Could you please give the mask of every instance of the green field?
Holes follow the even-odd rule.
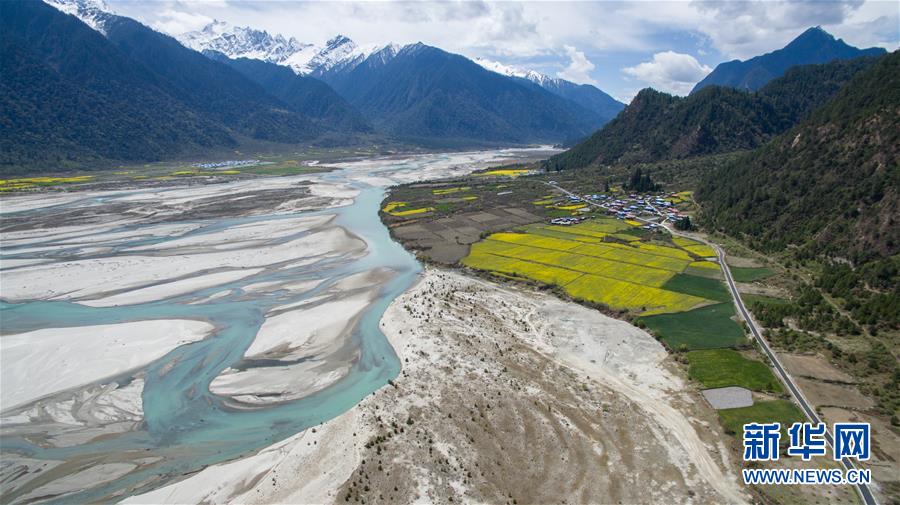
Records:
[[[769,268],[763,267],[729,267],[733,278],[737,282],[752,282],[772,276],[775,272]]]
[[[743,431],[743,425],[749,423],[780,422],[782,430],[782,442],[786,437],[786,430],[793,422],[801,422],[806,418],[798,407],[788,400],[772,400],[768,401],[757,402],[753,406],[733,409],[718,410],[718,413],[727,433],[733,434],[742,439]]]
[[[790,301],[780,298],[754,294],[741,294],[742,299],[748,307],[752,306],[754,304],[761,304],[767,306],[781,306],[790,304]]]
[[[689,364],[689,374],[690,378],[699,382],[706,388],[716,388],[730,386],[739,386],[755,391],[762,391],[778,393],[782,392],[783,388],[767,365],[760,361],[748,359],[738,352],[730,349],[694,350],[686,354]]]
[[[722,302],[731,300],[731,295],[723,283],[714,279],[685,274],[676,274],[665,283],[662,287],[665,289]]]
[[[641,320],[673,350],[680,350],[683,344],[688,350],[721,348],[736,346],[747,342],[742,328],[738,323],[731,319],[735,314],[732,303],[725,302],[679,313],[655,315],[641,318]]]

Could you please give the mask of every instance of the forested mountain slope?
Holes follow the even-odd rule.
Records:
[[[54,169],[101,159],[155,159],[167,153],[214,146],[232,146],[235,141],[228,129],[218,123],[195,112],[165,91],[160,80],[149,71],[125,57],[100,34],[73,17],[66,15],[40,1],[0,2],[0,44],[0,124],[4,133],[0,137],[0,171],[13,167],[38,166]]]
[[[551,158],[546,165],[551,169],[573,169],[595,164],[637,163],[686,158],[755,148],[792,126],[831,97],[858,72],[873,63],[872,57],[846,61],[837,61],[822,65],[811,65],[796,67],[757,92],[746,92],[724,87],[712,86],[686,97],[677,97],[649,89],[642,90],[616,118],[586,140],[567,151]]]
[[[880,59],[845,86],[836,97],[794,128],[706,177],[695,194],[704,209],[703,215],[709,226],[732,234],[745,236],[752,245],[763,250],[775,251],[798,246],[801,255],[821,255],[854,263],[896,255],[900,250],[900,138],[900,54],[896,52]]]
[[[425,137],[495,142],[517,143],[560,141],[586,135],[602,123],[603,119],[596,113],[538,87],[487,70],[468,59],[420,43],[406,46],[389,58],[377,51],[348,73],[326,74],[321,77],[374,123],[389,133],[410,139]]]
[[[230,66],[261,86],[270,94],[281,100],[293,110],[316,120],[331,129],[344,132],[371,132],[372,128],[359,112],[325,83],[314,78],[296,74],[287,67],[255,59],[241,58],[231,59],[220,53],[205,50],[204,55]]]

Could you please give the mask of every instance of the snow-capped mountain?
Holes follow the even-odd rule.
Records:
[[[474,58],[474,62],[486,69],[505,76],[527,80],[554,94],[573,101],[580,105],[596,112],[608,120],[613,118],[624,108],[624,104],[616,100],[601,90],[590,84],[578,84],[559,78],[554,78],[533,70],[527,70],[481,58]]]
[[[95,30],[106,35],[105,24],[114,14],[109,6],[102,0],[43,0],[48,4],[67,14],[73,15],[79,18],[86,24]]]
[[[279,34],[272,35],[265,31],[246,27],[232,26],[222,21],[214,21],[200,30],[177,35],[176,38],[185,46],[199,51],[212,50],[232,58],[242,58],[257,59],[290,67],[296,73],[302,75],[321,75],[328,72],[354,68],[376,52],[383,58],[391,58],[399,49],[397,45],[380,46],[376,45],[360,46],[346,36],[338,35],[321,45],[299,42],[294,37],[286,38]]]
[[[370,66],[384,66],[400,54],[406,54],[427,47],[421,44],[402,46],[391,44],[384,46],[372,45],[360,46],[346,36],[338,35],[320,45],[299,42],[295,39],[253,28],[232,26],[224,22],[215,21],[200,30],[175,36],[184,45],[198,51],[214,51],[233,59],[240,58],[255,59],[290,67],[296,74],[321,78],[340,92],[346,93],[348,84],[343,82],[342,74],[346,75],[363,63]],[[570,100],[599,114],[607,120],[613,117],[625,106],[593,86],[577,84],[532,70],[522,69],[486,59],[476,58],[473,62],[488,70],[512,78],[526,80],[554,94]],[[87,0],[55,0],[60,1],[91,1]]]
[[[529,70],[507,65],[494,61],[481,58],[474,58],[473,61],[486,69],[503,75],[525,79],[533,82],[543,87],[550,82],[559,80],[533,70]]]
[[[247,27],[234,27],[223,21],[216,20],[197,31],[188,32],[178,36],[178,40],[185,46],[198,51],[213,50],[233,58],[245,58],[256,59],[279,64],[298,53],[312,52],[313,46],[309,44],[305,44],[292,37],[287,39],[280,34],[272,35],[263,30],[258,30]]]

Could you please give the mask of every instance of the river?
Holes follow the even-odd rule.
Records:
[[[0,336],[3,381],[10,392],[0,412],[0,436],[5,460],[2,470],[2,502],[22,502],[40,498],[69,502],[112,501],[154,489],[205,467],[245,456],[341,414],[400,373],[400,364],[378,325],[386,306],[414,283],[421,265],[392,239],[378,217],[378,208],[388,185],[439,176],[458,175],[493,164],[545,156],[545,149],[423,155],[350,161],[328,173],[188,188],[152,188],[69,195],[49,199],[8,198],[0,202],[5,237],[0,248]],[[109,328],[136,322],[183,321],[204,322],[208,332],[133,368],[114,362],[116,373],[101,377],[91,376],[95,351],[49,344],[83,327]],[[76,382],[72,387],[33,391],[41,373]],[[283,340],[261,350],[252,348],[264,333],[277,341],[278,331],[306,335],[305,340]],[[26,336],[30,363],[13,363]],[[356,310],[347,309],[346,300],[355,296],[364,302]],[[334,317],[341,325],[315,326],[320,318]],[[128,398],[138,406],[120,407]]]

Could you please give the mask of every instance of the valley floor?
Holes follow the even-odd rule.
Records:
[[[680,503],[741,503],[749,499],[735,480],[736,472],[713,413],[681,378],[661,345],[642,330],[589,309],[536,292],[502,287],[454,272],[429,268],[415,287],[393,301],[380,323],[404,364],[400,376],[343,415],[242,460],[211,467],[183,481],[129,500],[133,503],[186,502],[467,502],[540,503],[567,499],[578,503],[653,502]]]

